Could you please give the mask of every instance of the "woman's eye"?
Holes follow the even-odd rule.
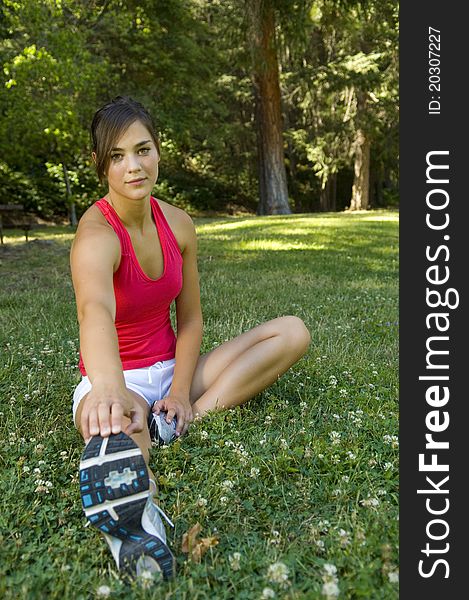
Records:
[[[144,154],[145,155],[149,153],[150,149],[151,148],[141,148],[139,151],[139,152]]]
[[[115,161],[120,159],[123,156],[120,154],[112,154],[111,157],[111,159]]]

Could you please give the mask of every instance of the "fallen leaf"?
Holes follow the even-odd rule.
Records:
[[[213,536],[199,539],[197,537],[201,530],[200,524],[196,523],[187,533],[183,534],[182,545],[182,552],[188,554],[189,560],[196,563],[200,563],[202,557],[210,547],[217,545],[219,541],[217,537]]]
[[[193,547],[195,543],[197,535],[201,532],[201,525],[197,522],[189,531],[183,534],[182,543],[182,553],[189,553]]]

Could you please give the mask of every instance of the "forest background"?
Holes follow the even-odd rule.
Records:
[[[20,203],[43,219],[76,223],[83,211],[102,194],[90,157],[89,125],[96,108],[117,95],[130,95],[143,103],[155,117],[162,141],[161,173],[154,194],[194,214],[254,212],[261,214],[394,207],[398,206],[398,5],[391,0],[163,0],[0,0],[0,175],[1,203]]]

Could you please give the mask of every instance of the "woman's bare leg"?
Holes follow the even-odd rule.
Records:
[[[310,340],[310,335],[302,320],[293,316],[286,316],[269,321],[254,328],[221,345],[205,355],[201,356],[196,367],[191,389],[191,399],[195,415],[202,415],[209,411],[233,407],[243,403],[263,390],[273,383],[306,353]]]

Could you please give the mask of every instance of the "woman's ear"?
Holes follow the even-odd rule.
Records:
[[[92,152],[91,155],[94,163],[96,164],[96,153],[94,152]]]

